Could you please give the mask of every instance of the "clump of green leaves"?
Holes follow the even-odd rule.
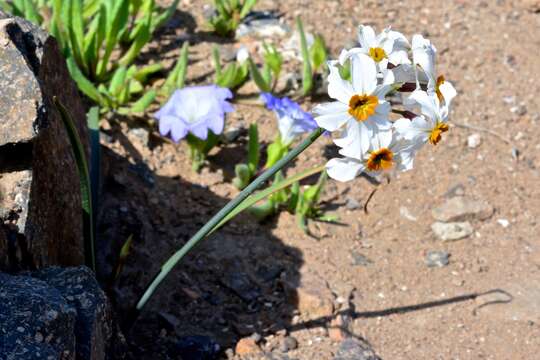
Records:
[[[283,61],[282,55],[279,52],[272,44],[263,43],[263,47],[264,51],[263,56],[263,66],[261,70],[259,70],[251,58],[248,61],[250,74],[252,79],[260,90],[263,92],[272,92],[274,91],[282,69]]]
[[[216,10],[216,14],[210,19],[210,25],[215,33],[221,36],[233,36],[241,21],[250,11],[256,4],[257,0],[214,0],[214,6]]]
[[[233,180],[233,185],[239,189],[243,189],[251,182],[252,178],[256,175],[258,168],[260,154],[260,150],[257,124],[251,124],[249,130],[249,137],[247,149],[248,151],[248,160],[247,164],[237,164],[235,167],[235,177]]]
[[[249,73],[248,66],[248,60],[241,63],[236,62],[232,62],[228,64],[225,68],[222,69],[220,52],[218,47],[214,45],[213,50],[213,59],[215,71],[215,77],[214,81],[216,85],[234,90],[243,85],[247,81]]]
[[[123,113],[143,111],[154,99],[156,94],[152,91],[145,92],[144,88],[149,78],[162,70],[162,65],[156,64],[140,68],[133,65],[144,47],[151,39],[152,33],[172,15],[180,0],[175,0],[165,10],[156,6],[155,0],[16,0],[1,2],[2,7],[15,15],[22,16],[46,28],[57,40],[66,58],[70,73],[81,91],[104,110],[117,110]],[[129,107],[125,106],[129,103],[133,104]]]

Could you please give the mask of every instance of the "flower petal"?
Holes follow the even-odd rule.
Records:
[[[351,83],[348,82],[342,79],[338,69],[336,65],[336,61],[331,61],[327,63],[330,72],[327,79],[328,81],[328,95],[332,98],[337,100],[347,105],[351,97],[354,93]]]
[[[317,105],[313,110],[315,115],[316,113],[315,120],[319,127],[323,128],[329,131],[335,131],[344,125],[352,116],[348,113],[348,106],[339,102],[331,102]]]
[[[375,61],[370,57],[364,54],[359,53],[351,57],[351,70],[353,88],[356,94],[371,94],[377,86],[377,70]]]
[[[377,43],[376,42],[376,38],[374,30],[371,26],[368,26],[360,25],[358,29],[358,40],[362,47],[368,49],[372,47],[376,47]]]
[[[331,178],[342,182],[351,181],[363,171],[365,167],[361,162],[353,159],[343,158],[332,158],[326,165],[326,169],[328,174]]]

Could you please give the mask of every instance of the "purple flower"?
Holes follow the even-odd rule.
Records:
[[[189,133],[202,140],[206,140],[208,135],[208,130],[210,130],[215,134],[219,134],[223,131],[224,123],[224,116],[226,112],[230,112],[235,110],[227,100],[233,97],[230,90],[226,88],[222,88],[215,85],[209,85],[207,86],[196,86],[183,88],[175,91],[167,102],[154,116],[159,122],[159,130],[161,135],[165,136],[170,133],[172,139],[176,142],[183,138]]]
[[[312,116],[301,108],[297,103],[286,97],[282,98],[275,97],[269,93],[262,93],[261,98],[265,103],[267,108],[274,111],[278,119],[278,127],[281,135],[281,139],[284,144],[289,144],[293,141],[295,137],[303,133],[314,130],[318,127]]]

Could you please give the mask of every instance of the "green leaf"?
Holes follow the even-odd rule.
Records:
[[[69,34],[71,46],[71,52],[79,65],[87,72],[88,68],[83,56],[84,50],[84,21],[82,15],[82,0],[70,0],[66,2],[67,14],[67,19],[64,19]]]
[[[150,90],[138,100],[131,106],[131,111],[134,113],[141,113],[145,111],[151,104],[155,99],[157,95],[157,94],[155,90]]]
[[[325,62],[327,58],[326,46],[323,39],[320,35],[316,35],[313,44],[310,49],[310,55],[313,67],[313,71],[317,71]]]
[[[283,60],[282,56],[274,46],[270,44],[263,43],[264,53],[264,60],[274,75],[275,79],[279,78],[279,75],[281,71]]]
[[[220,55],[219,48],[216,46],[218,45],[214,45],[212,49],[213,62],[215,71],[215,78],[217,83],[217,79],[221,76],[222,70],[220,59]]]
[[[271,90],[270,85],[265,81],[257,67],[251,58],[248,58],[248,60],[249,70],[252,78],[256,84],[259,89],[264,92],[270,92]]]
[[[259,146],[258,127],[256,123],[252,123],[254,124],[250,124],[249,130],[248,153],[248,164],[251,174],[255,173],[258,167],[259,161],[260,150]]]
[[[144,45],[146,45],[151,39],[152,32],[150,28],[152,19],[152,14],[150,11],[146,16],[146,20],[144,21],[144,25],[140,27],[139,31],[137,32],[134,40],[129,49],[126,53],[119,61],[120,65],[127,66],[131,64],[139,54]]]
[[[67,110],[55,96],[53,101],[60,114],[63,123],[69,138],[78,170],[79,175],[83,224],[83,230],[85,250],[85,259],[86,265],[95,271],[96,270],[95,261],[95,255],[92,202],[91,187],[84,146],[82,144],[76,127],[70,115]]]
[[[243,201],[223,218],[223,220],[216,225],[208,234],[207,237],[230,220],[243,211],[272,194],[289,186],[298,181],[324,170],[325,165],[312,168],[306,170],[293,176],[288,178],[277,184],[275,184],[257,193],[251,195]]]
[[[120,66],[114,73],[109,86],[108,91],[113,97],[118,97],[122,91],[123,91],[126,86],[126,82],[127,68],[123,66]]]
[[[133,240],[133,235],[129,235],[129,236],[122,246],[119,255],[117,263],[115,272],[113,278],[113,282],[117,280],[121,273],[131,249],[132,244]]]
[[[275,141],[268,146],[267,151],[267,160],[264,168],[269,168],[272,166],[286,154],[288,150],[288,146],[282,143],[279,134]]]
[[[87,112],[87,121],[90,137],[90,175],[93,210],[94,230],[96,225],[95,220],[97,217],[96,211],[99,207],[98,201],[99,197],[98,195],[99,191],[100,177],[100,160],[101,156],[100,151],[100,147],[99,108],[100,107],[94,106]]]
[[[251,172],[249,166],[245,164],[237,164],[235,167],[235,177],[233,180],[233,184],[236,188],[241,189],[248,185],[251,178]]]
[[[118,36],[127,25],[129,14],[129,0],[109,0],[104,2],[105,4],[106,20],[107,18],[105,37],[105,49],[102,57],[97,67],[97,76],[101,79],[105,77],[109,60],[113,50],[118,45]]]
[[[94,101],[99,104],[103,104],[104,101],[100,93],[93,83],[88,80],[83,74],[80,70],[72,57],[68,57],[66,60],[67,66],[71,76],[74,80],[81,91],[87,96]]]
[[[151,30],[152,33],[158,28],[162,26],[174,13],[177,9],[179,2],[179,0],[174,0],[172,4],[168,6],[166,10],[157,16],[154,16],[152,23]]]
[[[148,80],[148,78],[157,73],[163,70],[163,65],[159,63],[154,63],[156,64],[151,64],[140,68],[136,70],[136,71],[132,76],[132,77],[140,82],[140,83],[145,84]]]
[[[302,93],[305,97],[312,89],[313,85],[313,75],[307,42],[301,19],[297,16],[296,20],[298,31],[300,35],[301,49],[302,56],[303,62],[303,86]]]
[[[251,11],[251,10],[255,5],[257,2],[257,0],[246,0],[243,5],[239,16],[241,20],[242,19]]]

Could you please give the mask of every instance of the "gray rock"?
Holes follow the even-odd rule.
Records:
[[[458,222],[468,220],[485,220],[492,216],[494,209],[490,204],[484,201],[471,199],[463,196],[456,196],[445,201],[445,203],[432,210],[432,215],[435,220],[443,222]]]
[[[361,207],[361,205],[356,199],[349,197],[346,199],[346,203],[345,205],[348,210],[355,210]]]
[[[87,267],[66,268],[52,267],[24,275],[14,276],[0,273],[0,340],[8,339],[0,342],[0,354],[7,355],[6,359],[49,359],[51,355],[55,359],[99,360],[115,358],[121,358],[125,350],[125,339],[113,325],[111,307],[104,293],[100,288],[91,271]]]
[[[333,360],[380,360],[380,359],[369,345],[357,339],[352,338],[348,338],[341,342],[340,346]]]
[[[89,268],[83,266],[79,267],[65,268],[56,267],[48,268],[32,273],[32,276],[41,280],[60,292],[68,305],[75,309],[77,314],[75,326],[76,347],[77,359],[106,359],[114,333],[112,319],[111,307],[105,294],[99,286],[92,272]]]
[[[283,37],[290,33],[290,28],[285,24],[279,20],[275,13],[271,12],[251,12],[244,20],[242,24],[240,24],[236,31],[236,39],[249,35],[250,36],[255,36],[260,38],[277,37]]]
[[[351,254],[352,260],[352,264],[356,266],[367,266],[373,263],[373,261],[372,261],[364,255],[359,253],[355,251],[352,251]]]
[[[473,233],[473,228],[469,222],[454,222],[450,223],[436,222],[431,225],[432,230],[437,237],[444,241],[452,241],[461,239],[465,238],[469,236]]]
[[[286,336],[288,337],[283,338],[281,342],[279,347],[280,351],[285,353],[298,347],[298,342],[295,337],[290,336]]]
[[[428,251],[425,258],[425,262],[428,267],[443,267],[448,265],[449,263],[449,253],[445,251]]]
[[[76,352],[75,326],[77,315],[76,309],[70,305],[58,290],[49,286],[46,282],[27,276],[13,276],[0,273],[0,353],[3,359],[59,359],[68,360],[75,359]]]
[[[0,11],[0,87],[2,91],[0,102],[0,192],[0,222],[9,224],[5,236],[10,244],[9,264],[1,260],[6,258],[5,253],[0,256],[0,269],[8,268],[12,270],[40,267],[52,264],[76,265],[83,263],[82,220],[78,172],[69,140],[58,112],[53,105],[53,97],[57,96],[73,117],[83,144],[88,146],[85,113],[75,85],[71,79],[55,39],[25,20],[11,17]]]

